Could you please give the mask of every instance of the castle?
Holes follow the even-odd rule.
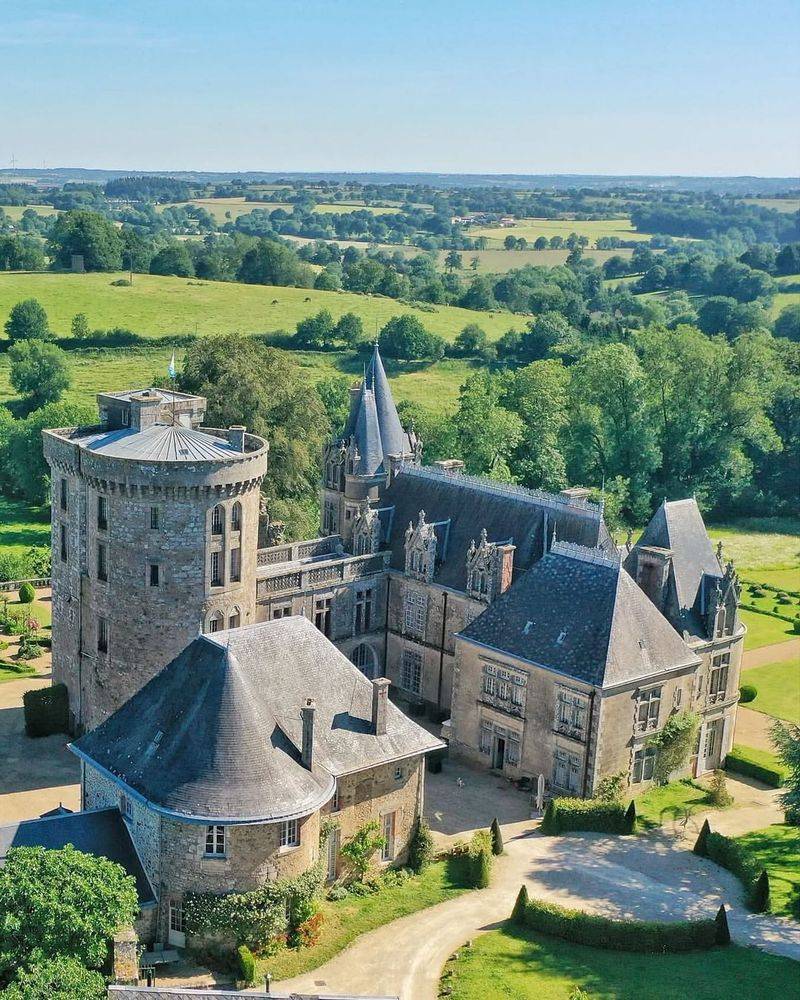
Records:
[[[84,808],[121,808],[173,939],[180,943],[180,898],[189,889],[246,888],[313,863],[321,817],[335,809],[345,836],[368,817],[378,818],[391,849],[383,861],[402,860],[422,804],[424,755],[442,744],[408,717],[428,715],[456,754],[513,779],[545,778],[552,794],[592,795],[602,777],[622,772],[631,785],[645,786],[656,773],[656,737],[676,711],[696,711],[702,723],[688,769],[697,775],[719,766],[732,743],[743,641],[736,572],[714,552],[694,499],[663,503],[636,545],[617,546],[585,489],[546,493],[467,476],[457,460],[422,466],[422,441],[400,422],[377,347],[361,383],[352,389],[348,422],[323,453],[320,537],[267,545],[258,489],[267,468],[269,443],[239,426],[221,430],[202,426],[205,399],[161,389],[101,394],[99,426],[44,431],[44,447],[53,482],[53,675],[66,685],[83,773]],[[338,870],[335,842],[326,864],[332,878]]]

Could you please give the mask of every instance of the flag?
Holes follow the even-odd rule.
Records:
[[[174,350],[168,367],[168,371],[169,377],[173,379],[176,377],[175,356]]]

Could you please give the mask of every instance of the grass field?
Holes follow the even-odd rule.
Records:
[[[794,579],[796,573],[797,585],[793,589],[800,589],[800,518],[750,518],[738,520],[728,525],[710,525],[708,531],[713,543],[723,542],[723,559],[733,559],[740,576],[754,581],[769,582],[764,573],[783,573]]]
[[[459,275],[466,281],[473,273],[471,262],[476,256],[479,261],[478,274],[501,274],[524,266],[553,267],[565,264],[569,250],[521,250],[487,249],[488,250],[460,251],[463,267]],[[588,248],[584,251],[584,257],[595,261],[598,265],[602,265],[608,258],[617,255],[628,259],[633,253],[632,249],[609,250],[592,250]],[[439,251],[437,257],[439,269],[443,270],[447,251]]]
[[[770,884],[770,912],[775,914],[800,920],[800,827],[776,824],[765,829],[752,832],[735,839],[745,847],[749,855],[757,860],[760,866],[768,871]],[[796,982],[800,982],[800,971],[798,971]]]
[[[11,500],[0,494],[0,551],[20,556],[25,554],[31,546],[48,546],[50,542],[50,514],[49,507],[33,507],[23,502]]]
[[[38,214],[43,216],[48,215],[58,214],[56,209],[50,205],[0,206],[3,213],[14,222],[18,222],[22,217],[23,213],[28,209],[32,209]]]
[[[787,660],[748,669],[742,676],[742,683],[753,684],[757,689],[759,695],[746,707],[764,714],[800,725],[800,663],[796,660]]]
[[[276,202],[256,202],[248,201],[243,197],[231,197],[229,198],[203,198],[193,199],[187,202],[175,202],[159,205],[157,210],[162,211],[167,207],[194,206],[203,208],[211,214],[220,225],[228,221],[234,221],[239,217],[258,209],[270,212],[281,209],[289,213],[293,211],[292,203]],[[396,214],[401,210],[396,207],[374,207],[355,202],[320,204],[315,207],[315,212],[322,214],[338,213],[342,214],[365,209],[375,215],[387,215]]]
[[[336,319],[348,310],[357,313],[370,333],[398,314],[415,314],[428,329],[452,341],[465,324],[478,322],[493,341],[511,328],[524,329],[526,318],[508,313],[481,313],[452,306],[432,306],[428,312],[385,297],[299,288],[239,284],[231,282],[205,282],[149,275],[135,275],[132,287],[114,287],[110,282],[123,275],[111,273],[78,274],[41,272],[0,272],[0,327],[4,323],[14,303],[35,296],[47,310],[52,328],[65,335],[76,312],[86,313],[91,327],[124,326],[146,336],[195,333],[202,335],[227,332],[260,333],[282,330],[293,332],[298,321],[326,307]]]
[[[800,304],[800,275],[789,275],[780,277],[775,279],[780,289],[774,297],[770,309],[770,315],[773,319],[777,317],[783,309],[790,305],[796,305]]]
[[[795,995],[798,979],[798,964],[793,960],[738,946],[672,955],[654,955],[596,949],[549,937],[510,924],[478,936],[470,947],[459,948],[458,958],[447,964],[442,984],[451,1000],[567,1000],[577,986],[586,991],[591,1000],[685,1000],[690,997],[705,1000],[727,1000],[745,990],[750,1000],[767,1000]]]
[[[687,813],[691,814],[700,809],[710,807],[711,801],[707,790],[690,779],[684,779],[661,786],[653,786],[644,793],[635,799],[640,828],[649,829],[668,823],[682,820]]]
[[[791,639],[795,634],[790,623],[760,613],[740,610],[740,619],[747,627],[748,631],[745,637],[745,650],[757,649],[767,645],[772,645]]]
[[[541,236],[547,237],[560,236],[566,239],[572,233],[588,237],[591,246],[600,237],[617,237],[625,240],[648,241],[652,235],[635,231],[629,218],[588,221],[573,220],[531,219],[519,219],[515,226],[507,228],[499,227],[477,227],[468,229],[468,234],[471,238],[486,237],[491,241],[490,246],[501,245],[508,234],[518,238],[522,237],[531,242]]]
[[[21,662],[16,670],[16,664],[13,666],[6,666],[0,658],[0,683],[16,680],[31,676],[35,673],[35,669]]]
[[[741,199],[745,204],[751,204],[789,214],[797,212],[800,208],[800,199],[792,198],[752,198],[750,199]]]

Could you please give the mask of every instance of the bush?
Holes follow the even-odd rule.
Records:
[[[342,885],[332,887],[328,892],[327,895],[328,900],[333,901],[339,901],[346,898],[350,895],[348,888]]]
[[[637,819],[637,815],[635,801],[631,800],[625,812],[625,833],[632,834],[636,831]]]
[[[132,285],[130,279],[120,278],[121,279],[116,279],[110,282],[110,285],[116,287],[128,287]]]
[[[748,905],[753,912],[763,913],[769,911],[770,907],[770,890],[769,877],[766,870],[762,870],[752,887],[749,896]]]
[[[725,775],[722,770],[715,770],[711,779],[709,793],[712,804],[716,807],[722,808],[732,805],[733,798],[727,789]]]
[[[601,801],[596,799],[585,800],[568,798],[553,799],[548,805],[541,827],[541,832],[547,835],[578,831],[589,831],[620,834],[632,832],[628,811],[618,802]],[[633,816],[635,823],[635,806]]]
[[[541,834],[549,836],[559,834],[558,818],[556,800],[551,799],[546,806],[540,829]]]
[[[502,834],[498,819],[495,817],[492,822],[490,828],[490,833],[492,841],[492,853],[496,856],[502,855],[504,851],[504,846]]]
[[[746,684],[740,687],[739,696],[740,694],[739,700],[740,704],[746,704],[752,702],[758,695],[757,689],[754,685]]]
[[[35,590],[31,583],[25,582],[20,587],[18,593],[20,603],[25,604],[31,604],[35,599]]]
[[[301,923],[295,930],[293,936],[293,944],[298,947],[310,947],[318,943],[321,934],[321,930],[324,920],[324,916],[321,912],[317,912]]]
[[[707,838],[711,831],[708,819],[705,819],[693,848],[693,852],[699,856],[704,857],[708,856]]]
[[[252,985],[255,981],[256,973],[256,965],[254,957],[247,945],[242,944],[237,949],[237,968],[238,976],[236,977],[248,985]]]
[[[475,832],[470,843],[468,852],[469,862],[469,874],[470,882],[473,888],[486,888],[490,883],[493,860],[491,835],[486,831],[480,830]]]
[[[21,637],[18,649],[17,656],[18,659],[27,660],[33,659],[41,655],[42,650],[38,641],[29,635],[25,634]]]
[[[409,867],[418,874],[432,862],[435,854],[433,838],[428,823],[421,815],[417,821],[409,850]]]
[[[617,920],[566,908],[534,899],[521,906],[521,922],[531,929],[572,942],[593,947],[623,951],[660,954],[712,948],[717,942],[717,925],[714,919],[671,922]]]
[[[786,770],[776,759],[773,763],[770,754],[763,751],[753,750],[746,747],[734,745],[733,749],[726,755],[725,767],[728,771],[753,778],[771,787],[779,788],[786,782]]]
[[[30,737],[38,737],[69,732],[69,709],[68,690],[65,684],[57,684],[47,688],[42,688],[26,692],[23,696],[24,713],[26,734]]]
[[[708,832],[705,840],[706,856],[716,863],[732,872],[743,884],[745,891],[745,901],[748,908],[754,912],[763,912],[769,904],[769,885],[767,873],[760,868],[757,863],[749,858],[745,850],[736,840],[714,832]]]
[[[524,923],[526,909],[529,902],[529,897],[527,887],[523,884],[520,889],[516,898],[515,904],[510,919],[514,922],[519,924]]]
[[[731,939],[725,906],[721,904],[715,918],[716,930],[716,943],[719,945],[725,945],[730,944]]]

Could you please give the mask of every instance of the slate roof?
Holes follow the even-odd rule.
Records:
[[[411,455],[413,451],[409,437],[402,427],[391,392],[388,380],[376,342],[372,358],[366,372],[366,380],[374,395],[383,446],[385,455]]]
[[[108,1000],[242,1000],[242,992],[222,989],[193,989],[110,985],[107,994]],[[400,1000],[397,996],[384,996],[355,994],[309,993],[291,993],[277,992],[273,991],[268,994],[263,992],[247,992],[246,997],[250,1000]]]
[[[477,477],[443,472],[427,467],[403,465],[381,499],[381,516],[386,547],[392,550],[391,567],[398,570],[405,568],[405,531],[410,521],[416,526],[419,510],[424,510],[428,523],[437,523],[437,562],[433,582],[461,591],[466,587],[466,554],[472,540],[478,541],[484,527],[490,542],[512,542],[516,547],[514,554],[515,573],[527,569],[542,556],[555,528],[557,538],[590,547],[599,546],[610,551],[616,550],[604,523],[600,505],[498,483]]]
[[[353,431],[353,435],[359,451],[359,464],[355,471],[363,475],[372,475],[384,470],[384,450],[374,393],[366,387],[366,383],[362,383],[359,398],[358,407],[355,414],[355,423]]]
[[[156,903],[156,896],[138,857],[127,826],[118,809],[108,808],[99,810],[53,815],[0,827],[0,864],[4,861],[10,848],[25,846],[38,846],[48,849],[60,849],[70,843],[78,850],[119,863],[135,879],[140,908]]]
[[[80,438],[78,442],[84,449],[108,457],[139,461],[172,462],[218,461],[241,456],[241,452],[236,449],[226,440],[189,427],[156,424],[142,431],[130,427],[111,431],[105,430],[93,431]]]
[[[460,633],[462,637],[595,686],[610,687],[647,678],[700,661],[622,567],[617,556],[557,541],[552,550],[525,573],[512,587]]]
[[[442,744],[389,703],[386,735],[374,736],[371,724],[372,683],[303,616],[295,616],[199,637],[111,717],[71,746],[86,761],[104,769],[156,809],[198,821],[271,822],[309,814],[331,798],[337,775],[427,752]],[[301,707],[307,698],[316,700],[313,771],[301,765]]]

